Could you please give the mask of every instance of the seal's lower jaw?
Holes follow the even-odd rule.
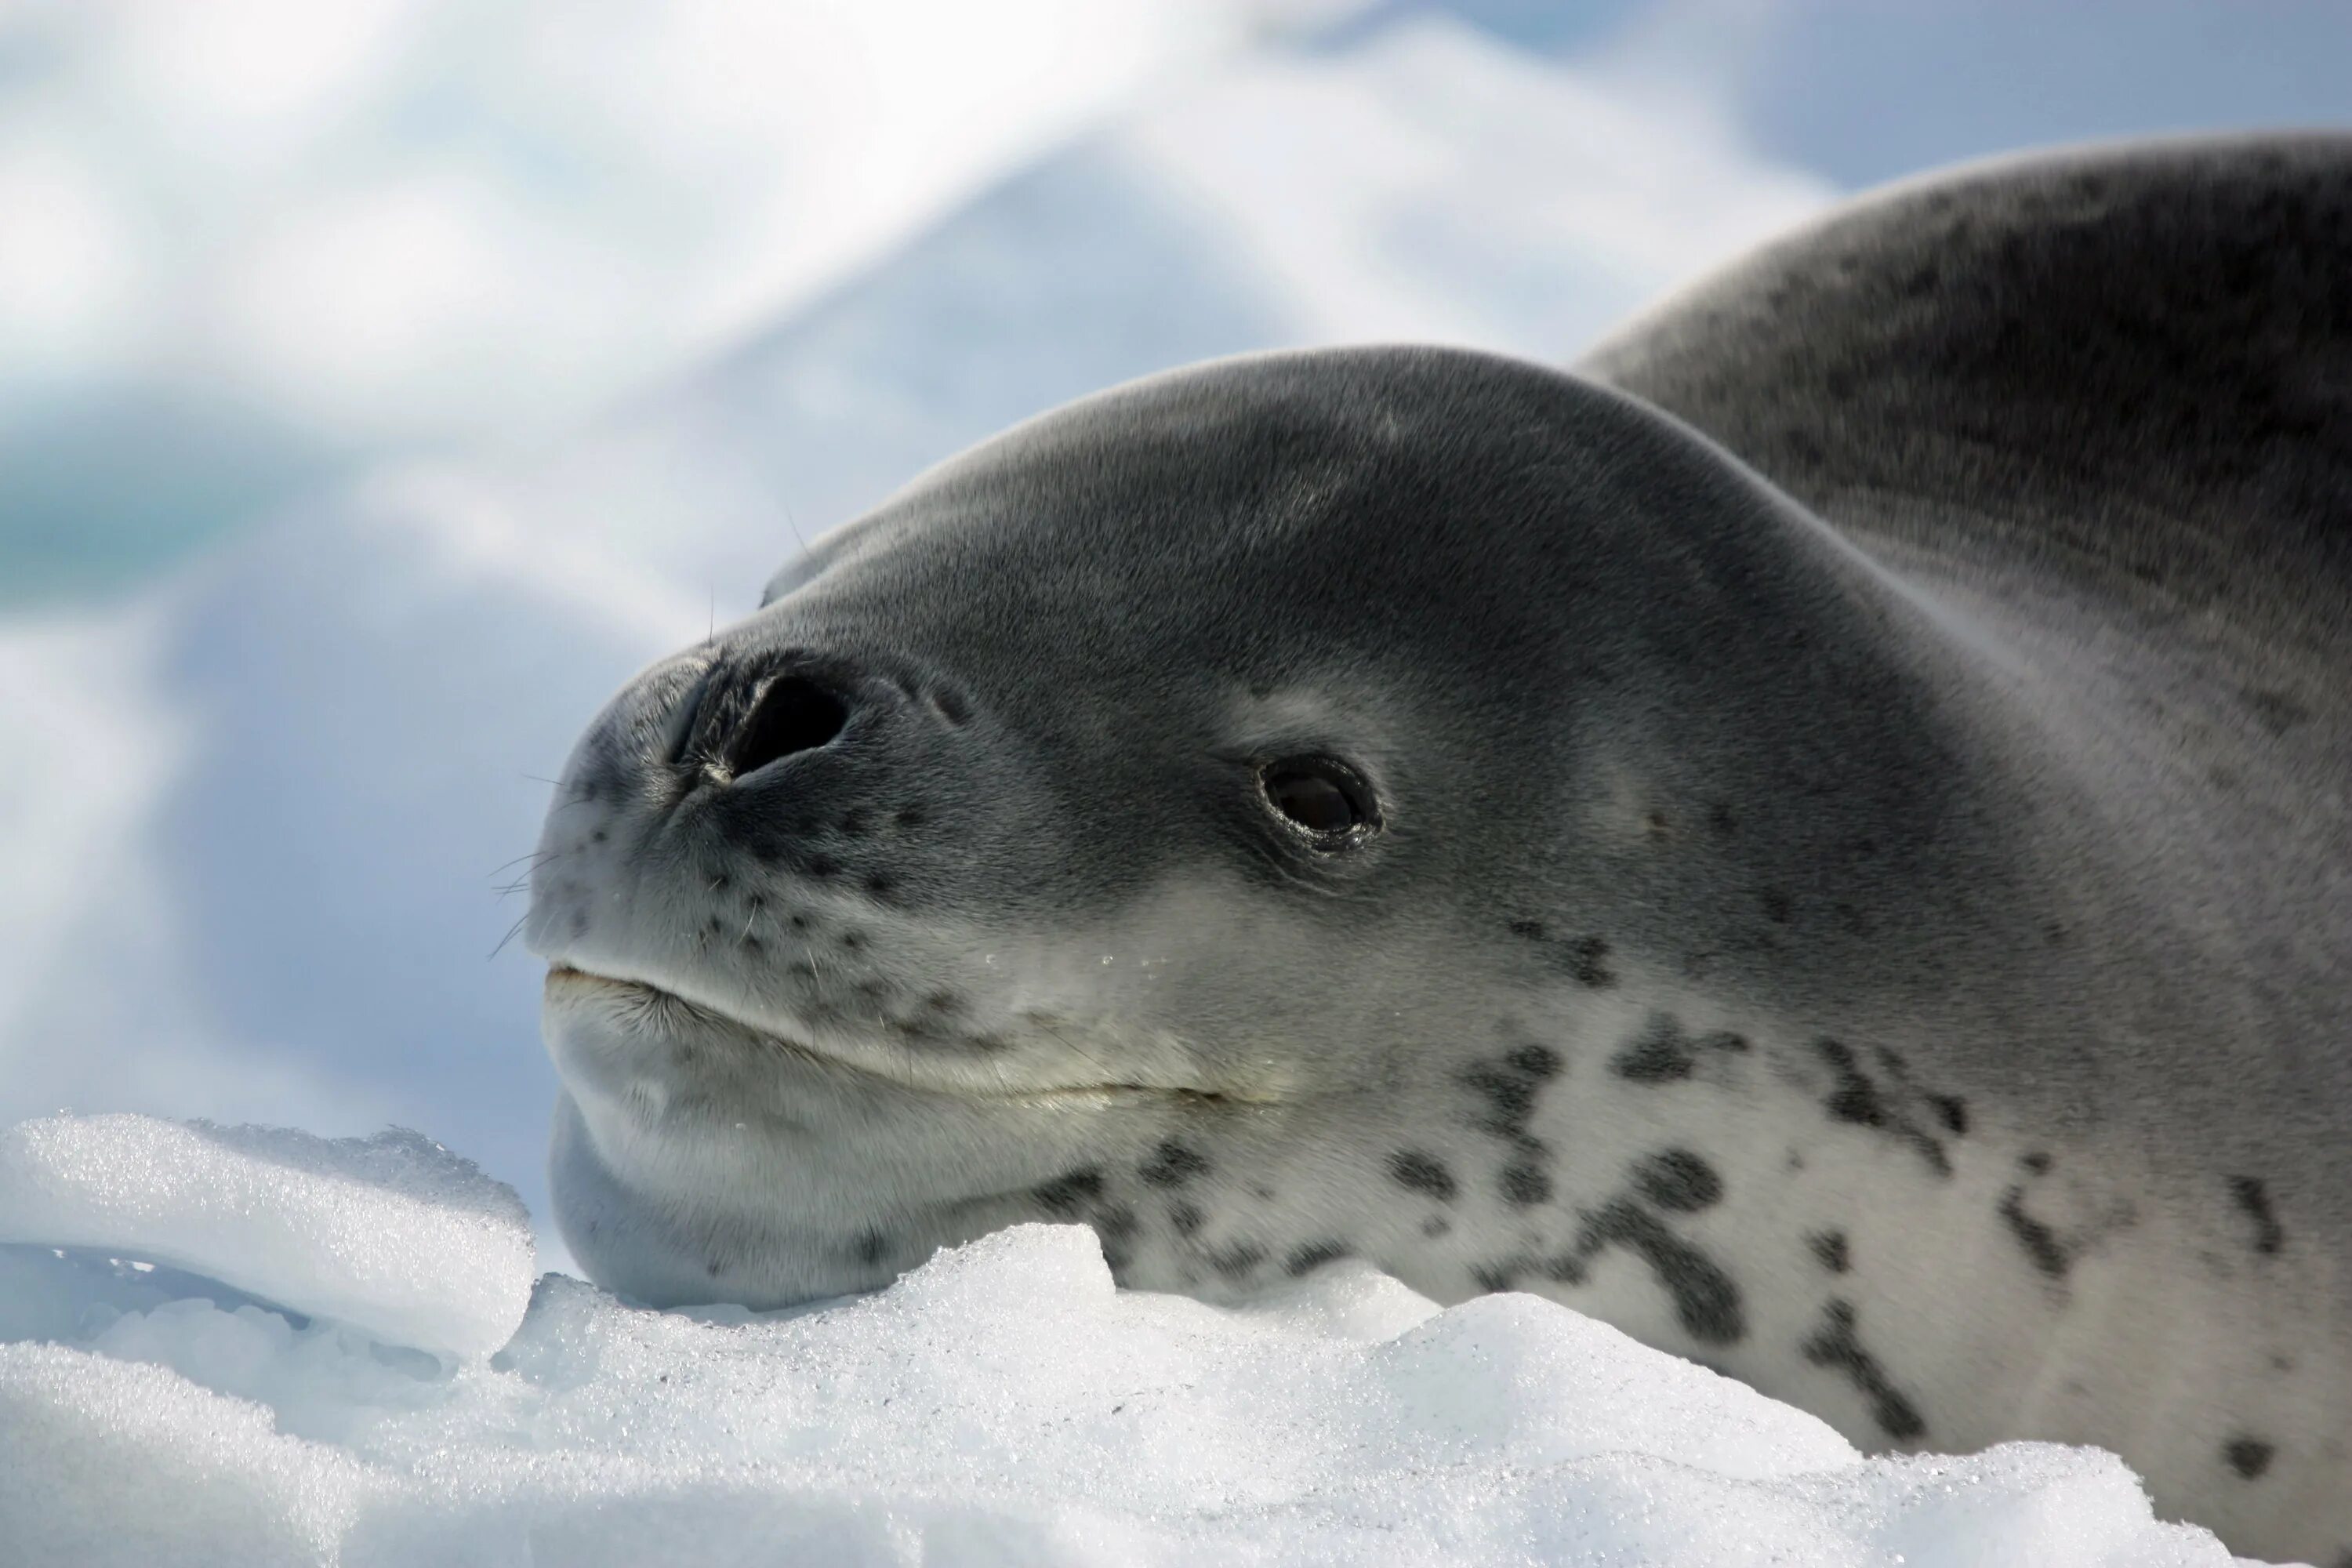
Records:
[[[564,1076],[635,1079],[641,1096],[652,1082],[682,1072],[709,1080],[751,1071],[772,1079],[798,1073],[821,1077],[834,1088],[936,1096],[981,1104],[1076,1107],[1136,1101],[1220,1101],[1243,1098],[1203,1088],[1109,1081],[1022,1082],[1018,1074],[985,1062],[900,1064],[880,1052],[863,1061],[804,1040],[790,1038],[642,981],[593,973],[560,963],[550,966],[543,989],[543,1023],[549,1047]]]

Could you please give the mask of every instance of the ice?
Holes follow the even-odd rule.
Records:
[[[1362,1264],[1344,1263],[1237,1308],[1116,1289],[1091,1231],[1025,1225],[942,1253],[882,1293],[759,1315],[730,1306],[655,1313],[557,1273],[530,1288],[512,1196],[414,1134],[356,1143],[104,1117],[44,1119],[0,1135],[0,1218],[44,1245],[0,1247],[0,1540],[26,1562],[90,1564],[546,1564],[1642,1563],[2219,1566],[2230,1558],[2205,1532],[2156,1523],[2130,1472],[2101,1452],[2018,1443],[1965,1458],[1864,1460],[1820,1421],[1534,1296],[1495,1294],[1444,1310]],[[410,1295],[384,1278],[383,1259],[405,1261]]]
[[[173,1265],[301,1312],[347,1323],[394,1344],[462,1356],[485,1354],[507,1342],[521,1317],[536,1266],[527,1215],[513,1191],[420,1134],[394,1130],[366,1140],[328,1140],[289,1130],[171,1122],[131,1113],[32,1120],[0,1132],[0,1242],[108,1249]]]

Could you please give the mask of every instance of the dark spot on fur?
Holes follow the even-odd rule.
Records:
[[[838,874],[840,868],[838,863],[826,856],[809,856],[800,868],[806,874],[816,879],[829,879]]]
[[[1639,1034],[1621,1050],[1611,1065],[1616,1075],[1628,1080],[1645,1083],[1663,1083],[1689,1078],[1697,1063],[1695,1050],[1674,1016],[1662,1013],[1654,1015]]]
[[[1169,1215],[1171,1226],[1179,1235],[1189,1237],[1198,1232],[1204,1221],[1203,1212],[1198,1205],[1189,1203],[1179,1203],[1170,1207]]]
[[[852,930],[841,932],[836,940],[843,948],[852,951],[856,951],[861,948],[864,942],[863,933],[857,931]]]
[[[1606,966],[1611,947],[1605,939],[1595,935],[1568,941],[1553,936],[1541,920],[1521,919],[1508,921],[1507,928],[1511,934],[1547,947],[1546,959],[1587,988],[1604,988],[1616,984],[1615,974]]]
[[[1833,1230],[1811,1234],[1807,1238],[1807,1245],[1822,1266],[1832,1273],[1843,1274],[1851,1268],[1849,1239],[1843,1231]]]
[[[1506,1165],[1500,1173],[1499,1186],[1506,1202],[1517,1206],[1526,1206],[1541,1204],[1549,1200],[1553,1191],[1553,1184],[1549,1174],[1538,1167],[1522,1160]]]
[[[1727,836],[1737,832],[1738,819],[1728,803],[1719,801],[1711,804],[1708,809],[1707,820],[1709,827],[1717,834]]]
[[[2275,1452],[2274,1445],[2260,1438],[2242,1435],[2231,1438],[2223,1447],[2222,1455],[2226,1463],[2241,1478],[2251,1480],[2260,1478],[2269,1468]]]
[[[2309,720],[2310,710],[2293,697],[2284,692],[2259,689],[2247,689],[2243,694],[2247,708],[2268,732],[2274,736],[2284,735],[2288,730]]]
[[[2036,1270],[2053,1279],[2063,1279],[2071,1263],[2053,1229],[2023,1211],[2024,1189],[2014,1185],[2006,1192],[1998,1211]]]
[[[1457,1193],[1456,1183],[1449,1169],[1440,1161],[1425,1153],[1412,1151],[1400,1151],[1391,1156],[1388,1165],[1389,1173],[1397,1184],[1412,1191],[1422,1193],[1444,1202],[1453,1202]]]
[[[1775,889],[1766,891],[1762,896],[1763,910],[1768,921],[1778,925],[1789,925],[1792,917],[1792,907],[1790,900],[1784,892]]]
[[[1348,1256],[1348,1247],[1335,1241],[1319,1241],[1299,1247],[1287,1255],[1283,1265],[1286,1273],[1293,1277],[1302,1276],[1322,1266]]]
[[[717,1279],[723,1272],[723,1265],[722,1260],[714,1258],[709,1261],[706,1267],[707,1275],[710,1278]]]
[[[1122,1204],[1106,1208],[1092,1217],[1093,1226],[1100,1237],[1108,1241],[1122,1241],[1131,1238],[1139,1228],[1139,1223],[1133,1210]]]
[[[2052,1166],[2052,1158],[2047,1152],[2036,1151],[2022,1156],[2020,1163],[2029,1172],[2037,1175],[2046,1173]]]
[[[789,922],[791,929],[796,931],[804,931],[809,928],[810,922],[809,918],[803,914],[795,913],[789,917]]]
[[[1824,1324],[1800,1348],[1811,1363],[1842,1371],[1870,1402],[1873,1417],[1891,1439],[1911,1442],[1925,1436],[1927,1426],[1915,1405],[1895,1387],[1883,1368],[1859,1342],[1857,1313],[1851,1302],[1834,1297],[1827,1303]]]
[[[1452,1228],[1452,1219],[1444,1215],[1434,1215],[1424,1221],[1422,1230],[1424,1237],[1434,1239],[1448,1234]]]
[[[1512,1070],[1531,1079],[1542,1080],[1557,1076],[1562,1068],[1562,1059],[1558,1052],[1548,1047],[1538,1044],[1532,1044],[1513,1049],[1505,1058],[1506,1065]]]
[[[593,830],[591,836],[593,842],[602,844],[609,841],[609,834],[607,830],[600,828]]]
[[[1471,1278],[1482,1291],[1492,1293],[1512,1290],[1516,1277],[1510,1266],[1504,1264],[1489,1264],[1473,1267]]]
[[[1634,1083],[1664,1084],[1691,1078],[1704,1056],[1718,1053],[1744,1053],[1749,1045],[1742,1036],[1721,1030],[1696,1039],[1686,1034],[1676,1017],[1662,1012],[1652,1015],[1641,1029],[1618,1053],[1610,1065],[1616,1075]]]
[[[740,946],[746,952],[757,952],[762,949],[761,940],[755,935],[747,932],[740,940]]]
[[[1160,1186],[1181,1186],[1194,1177],[1208,1174],[1212,1167],[1205,1158],[1189,1147],[1173,1140],[1160,1142],[1152,1159],[1139,1169],[1139,1174],[1145,1182]]]
[[[862,837],[869,829],[869,815],[866,808],[856,807],[845,812],[840,820],[837,830],[844,836],[849,837]]]
[[[1850,1049],[1838,1041],[1824,1038],[1817,1043],[1817,1048],[1837,1075],[1837,1081],[1824,1107],[1832,1117],[1842,1121],[1876,1128],[1886,1126],[1888,1112],[1874,1085],[1862,1074]]]
[[[1081,1167],[1034,1189],[1033,1196],[1050,1212],[1064,1217],[1074,1217],[1085,1203],[1100,1198],[1104,1184],[1102,1173],[1095,1167]]]
[[[1653,1205],[1668,1211],[1687,1213],[1704,1210],[1720,1200],[1724,1189],[1719,1175],[1704,1159],[1686,1150],[1675,1149],[1647,1156],[1636,1163],[1632,1176],[1635,1186]]]
[[[1589,1279],[1588,1255],[1571,1251],[1543,1261],[1538,1267],[1544,1277],[1555,1282],[1571,1285],[1581,1285]]]
[[[879,872],[869,874],[865,879],[864,886],[868,894],[880,898],[889,894],[894,885],[889,877]]]
[[[1622,1246],[1640,1255],[1672,1300],[1678,1322],[1693,1338],[1707,1343],[1733,1344],[1745,1335],[1744,1312],[1738,1286],[1706,1254],[1674,1234],[1655,1215],[1630,1202],[1617,1200],[1587,1217],[1587,1236],[1579,1249],[1587,1253],[1608,1242]]]
[[[909,805],[900,809],[895,814],[894,820],[897,826],[902,828],[911,828],[920,826],[928,821],[928,813],[924,807],[918,805]]]
[[[1482,1130],[1509,1135],[1522,1133],[1535,1106],[1535,1087],[1523,1077],[1482,1066],[1465,1071],[1461,1079],[1488,1102],[1489,1113],[1476,1123]]]
[[[1883,1131],[1914,1148],[1939,1176],[1951,1174],[1950,1160],[1942,1144],[1913,1120],[1905,1102],[1913,1097],[1900,1057],[1882,1047],[1874,1053],[1879,1066],[1895,1088],[1891,1094],[1863,1071],[1853,1050],[1837,1040],[1824,1037],[1816,1042],[1816,1049],[1833,1072],[1834,1081],[1823,1108],[1834,1120]],[[1948,1122],[1940,1097],[1926,1096],[1940,1119]],[[1965,1107],[1952,1100],[1953,1112],[1965,1123]]]
[[[2255,1251],[2265,1256],[2276,1255],[2283,1247],[2284,1232],[2273,1209],[2263,1179],[2252,1176],[2232,1176],[2229,1183],[2233,1204],[2254,1223],[2253,1246]]]
[[[1616,975],[1606,966],[1611,950],[1607,941],[1598,935],[1578,939],[1568,945],[1566,966],[1572,978],[1588,988],[1606,988],[1616,984]]]
[[[1249,1243],[1239,1243],[1224,1250],[1210,1253],[1210,1261],[1221,1275],[1229,1279],[1239,1280],[1253,1272],[1267,1258],[1264,1247]]]
[[[1928,1100],[1937,1117],[1948,1131],[1957,1136],[1966,1134],[1969,1125],[1969,1118],[1965,1100],[1959,1097],[1948,1095],[1929,1095]]]
[[[858,1263],[869,1267],[879,1263],[886,1250],[886,1239],[878,1230],[869,1229],[861,1235],[856,1243],[856,1257]]]

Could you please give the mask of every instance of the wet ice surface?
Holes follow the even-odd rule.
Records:
[[[349,1324],[388,1343],[462,1355],[487,1355],[512,1335],[536,1269],[527,1213],[512,1191],[427,1139],[400,1131],[367,1139],[329,1140],[286,1129],[215,1126],[123,1114],[37,1119],[0,1131],[0,1241],[104,1249],[207,1275],[239,1290]]]
[[[779,1313],[641,1310],[562,1274],[533,1279],[528,1220],[509,1192],[414,1133],[352,1142],[118,1117],[43,1119],[0,1133],[0,1525],[27,1563],[1316,1563],[2224,1564],[2228,1554],[2204,1532],[2156,1523],[2131,1473],[2100,1451],[2016,1444],[1964,1458],[1864,1460],[1819,1421],[1532,1296],[1492,1295],[1444,1310],[1366,1267],[1344,1263],[1242,1309],[1115,1289],[1090,1231],[1025,1226],[937,1257],[884,1293]]]

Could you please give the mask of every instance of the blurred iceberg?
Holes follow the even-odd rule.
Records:
[[[1260,35],[1330,14],[1330,0],[1033,0],[739,4],[734,0],[604,0],[587,11],[552,0],[22,0],[0,6],[0,605],[104,584],[303,491],[370,455],[427,442],[527,442],[563,428],[646,379],[673,373],[894,246],[940,210],[1086,123]]]

